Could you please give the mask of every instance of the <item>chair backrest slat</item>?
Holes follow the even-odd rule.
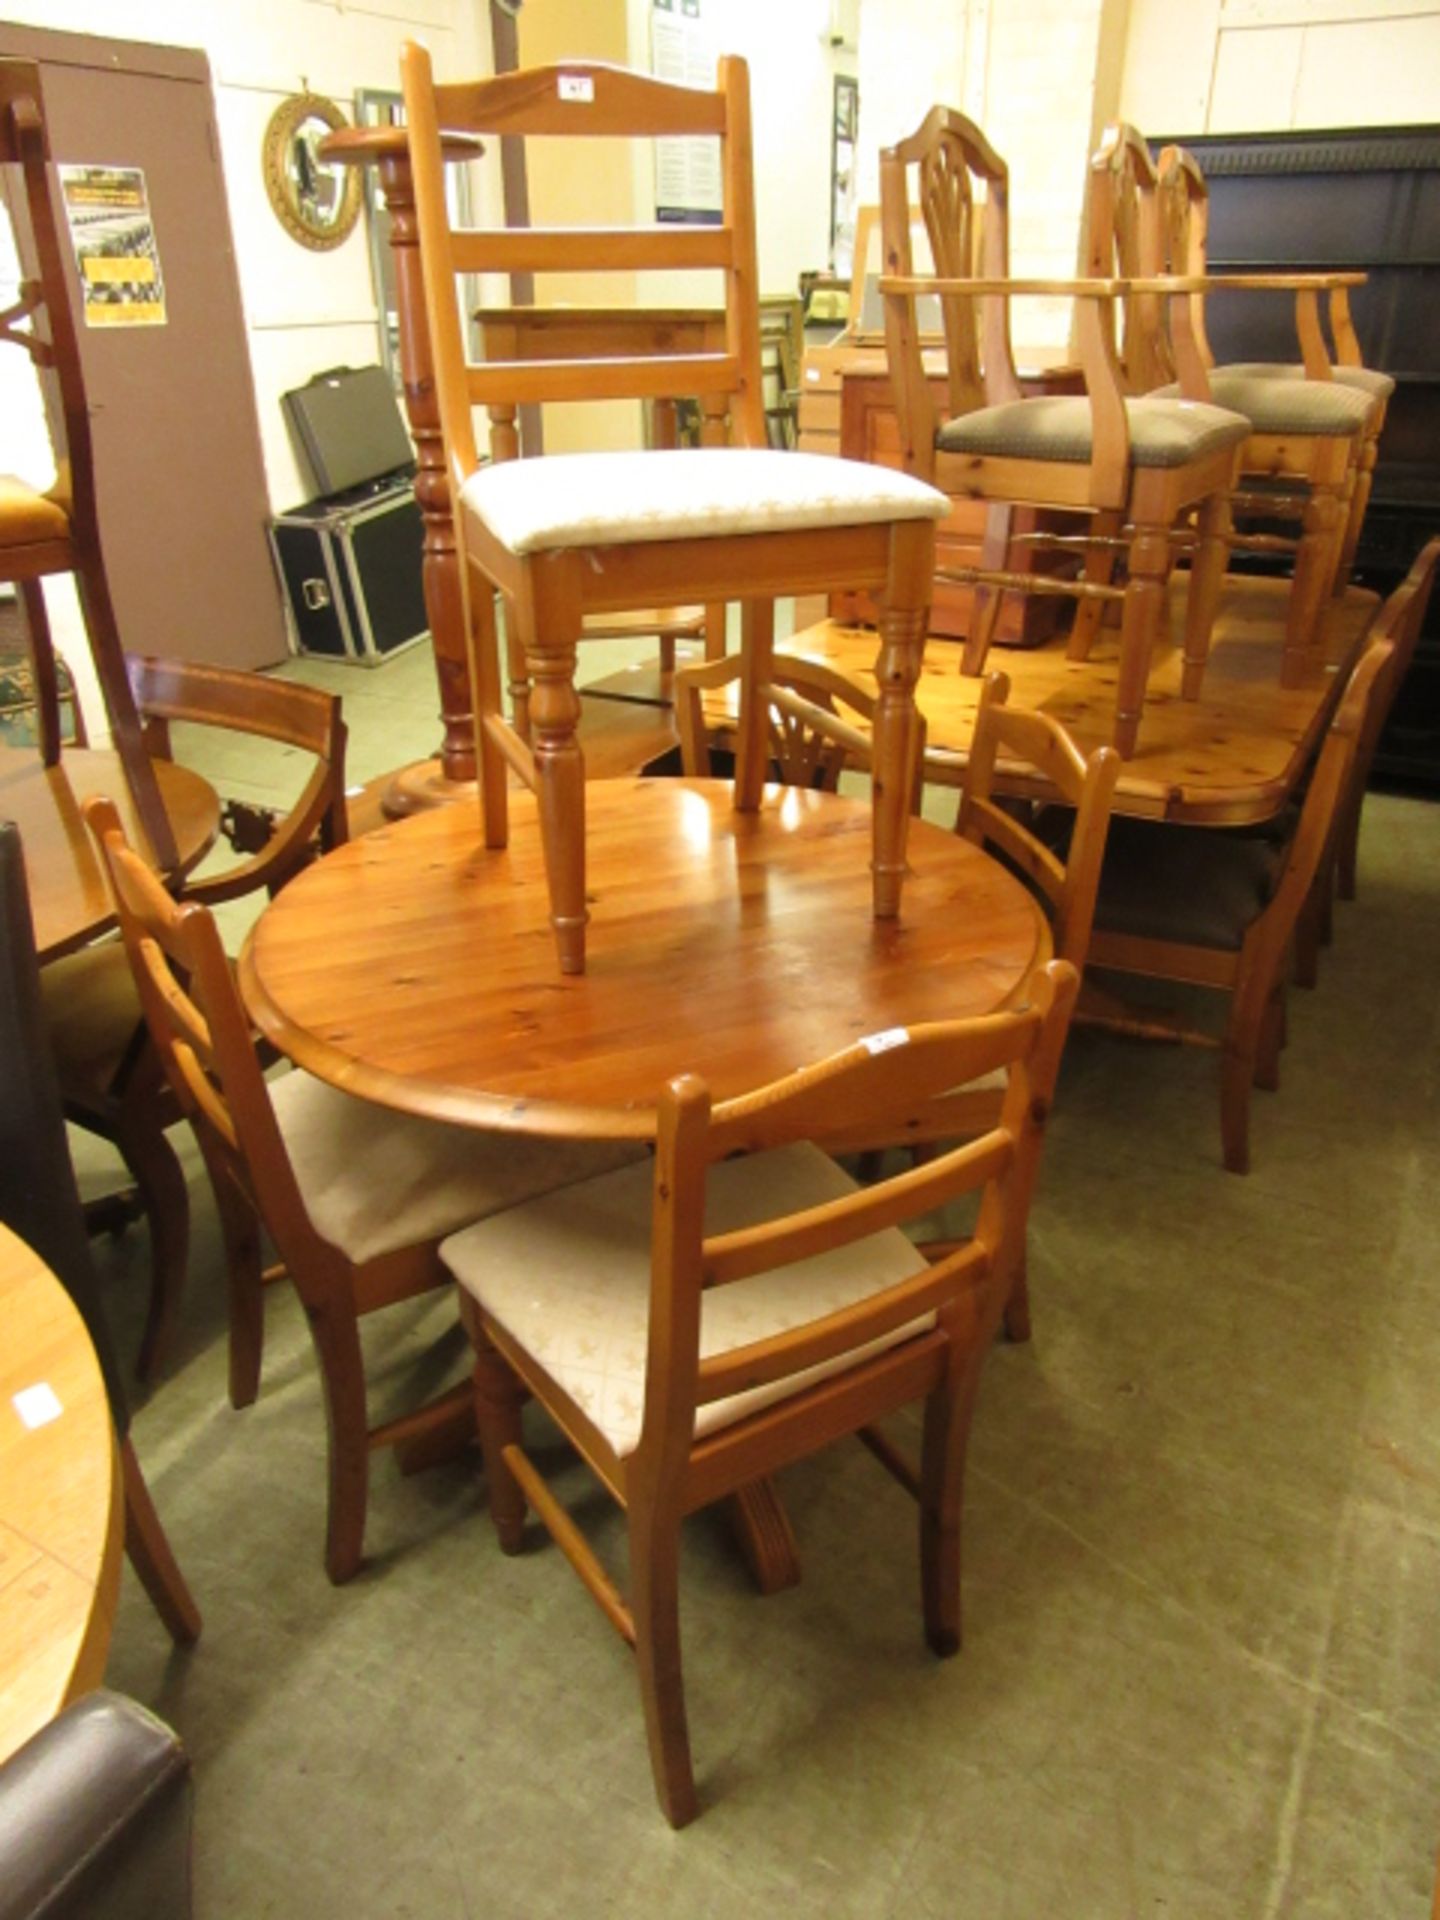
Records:
[[[435,86],[428,52],[407,42],[401,64],[411,151],[422,274],[441,420],[453,486],[457,489],[477,464],[471,405],[491,408],[491,456],[508,459],[515,451],[511,409],[530,402],[700,397],[722,422],[728,410],[730,439],[745,446],[766,446],[747,69],[739,58],[721,58],[714,89],[691,88],[592,62],[574,61],[465,84]],[[500,229],[453,227],[447,211],[441,137],[458,132],[492,137],[713,138],[718,141],[722,205],[718,221],[695,224]],[[588,354],[569,364],[524,358],[470,362],[457,306],[457,274],[613,272],[719,272],[724,279],[723,349],[703,354],[652,352],[615,357]]]
[[[1082,270],[1093,277],[1152,278],[1164,272],[1165,253],[1159,173],[1144,137],[1130,123],[1118,122],[1107,127],[1089,168],[1084,221],[1086,239]],[[1116,351],[1127,393],[1144,394],[1176,378],[1164,304],[1158,295],[1130,295],[1121,302],[1121,341]]]
[[[955,830],[978,845],[993,844],[1038,887],[1050,905],[1056,954],[1082,969],[1088,948],[1120,760],[1108,745],[1084,759],[1066,731],[1047,715],[1007,707],[1009,683],[1003,674],[991,674],[982,690]],[[1017,762],[1036,773],[1076,814],[1064,862],[1018,818],[998,807],[993,795],[1001,758],[1009,772]]]
[[[648,1457],[650,1472],[670,1453],[688,1453],[696,1405],[796,1374],[884,1337],[931,1312],[943,1318],[978,1283],[1002,1287],[1031,1188],[1078,978],[1070,964],[1057,960],[1033,976],[1026,1007],[974,1021],[946,1023],[871,1037],[829,1059],[712,1110],[705,1087],[691,1078],[670,1083],[660,1101],[652,1224],[652,1276],[645,1416],[637,1461]],[[997,1125],[982,1136],[874,1184],[751,1226],[704,1238],[704,1196],[708,1168],[731,1155],[824,1138],[841,1114],[873,1121],[879,1138],[888,1119],[1002,1068],[1009,1076]],[[976,1190],[982,1195],[975,1232],[931,1266],[917,1248],[914,1273],[879,1280],[873,1293],[792,1328],[700,1360],[700,1299],[705,1288],[733,1284],[865,1241]]]

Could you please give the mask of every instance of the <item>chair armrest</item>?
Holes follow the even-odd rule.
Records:
[[[1364,285],[1368,277],[1365,272],[1290,273],[1263,271],[1254,273],[1205,274],[1198,290],[1242,290],[1327,292]]]
[[[1024,296],[1067,297],[1092,301],[1112,300],[1134,294],[1179,295],[1205,291],[1207,280],[1192,276],[1155,276],[1147,278],[1032,278],[1020,277],[988,278],[980,277],[948,278],[928,276],[882,276],[878,282],[879,293],[899,295],[919,294],[1014,297]]]
[[[193,1794],[188,1757],[176,1736],[156,1718],[123,1696],[101,1690],[81,1698],[19,1749],[0,1770],[0,1920],[179,1920],[192,1914],[190,1842]]]

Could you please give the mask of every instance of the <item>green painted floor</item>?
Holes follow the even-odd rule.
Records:
[[[535,1920],[548,1916],[854,1916],[916,1920],[1425,1920],[1440,1837],[1440,1128],[1437,1124],[1440,807],[1373,795],[1366,812],[1359,903],[1341,907],[1318,994],[1293,994],[1281,1094],[1257,1094],[1250,1177],[1220,1171],[1215,1058],[1077,1034],[1072,1042],[1030,1236],[1034,1342],[994,1352],[983,1386],[968,1485],[964,1652],[938,1664],[921,1640],[914,1508],[858,1446],[842,1447],[782,1478],[806,1567],[800,1588],[767,1601],[753,1594],[718,1516],[691,1522],[683,1571],[685,1658],[702,1818],[675,1836],[655,1810],[630,1659],[547,1541],[511,1561],[496,1550],[469,1460],[405,1480],[387,1456],[374,1464],[367,1568],[343,1591],[322,1575],[324,1423],[302,1317],[283,1288],[270,1297],[262,1395],[244,1414],[227,1407],[219,1241],[193,1153],[194,1258],[180,1350],[135,1423],[136,1448],[207,1620],[200,1646],[176,1655],[127,1574],[109,1677],[172,1721],[195,1756],[198,1915]],[[435,747],[434,682],[423,650],[375,671],[297,667],[344,692],[356,781]],[[366,1326],[378,1406],[464,1369],[447,1299],[439,1297]],[[140,1228],[100,1248],[124,1349],[133,1354],[148,1267]],[[617,1571],[623,1543],[607,1502],[571,1467],[560,1478]],[[293,769],[246,759],[211,768],[225,791],[283,791]],[[79,1147],[86,1192],[111,1178],[103,1149]]]

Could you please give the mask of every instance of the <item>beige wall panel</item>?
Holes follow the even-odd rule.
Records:
[[[1290,26],[1234,32],[1220,32],[1211,100],[1204,131],[1215,133],[1285,130],[1291,127],[1295,95],[1299,79],[1304,31]]]
[[[1220,0],[1132,0],[1119,102],[1119,115],[1147,132],[1197,132],[1205,129],[1220,14]]]
[[[1394,17],[1384,21],[1324,25],[1304,30],[1292,125],[1298,129],[1353,125],[1431,123],[1440,118],[1440,12],[1426,16]]]

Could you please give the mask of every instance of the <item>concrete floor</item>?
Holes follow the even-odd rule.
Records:
[[[321,1571],[324,1423],[303,1321],[285,1289],[270,1298],[262,1396],[242,1415],[226,1405],[220,1265],[210,1203],[192,1153],[195,1248],[181,1350],[135,1422],[136,1447],[207,1620],[199,1647],[176,1655],[127,1574],[109,1676],[177,1726],[196,1760],[197,1913],[204,1916],[434,1917],[826,1915],[917,1919],[1424,1920],[1440,1833],[1440,1304],[1435,957],[1440,951],[1440,808],[1373,795],[1366,810],[1359,903],[1341,908],[1318,994],[1293,994],[1282,1093],[1256,1096],[1253,1175],[1220,1171],[1215,1058],[1075,1035],[1032,1223],[1033,1343],[994,1352],[982,1391],[967,1494],[966,1646],[953,1662],[934,1662],[920,1636],[914,1509],[858,1446],[843,1446],[783,1477],[806,1568],[798,1590],[758,1599],[715,1515],[691,1523],[683,1576],[686,1674],[703,1817],[675,1836],[655,1809],[630,1658],[541,1533],[515,1561],[496,1550],[469,1461],[403,1480],[388,1456],[374,1463],[367,1568],[338,1592]],[[423,652],[378,670],[303,669],[344,691],[357,781],[435,744],[433,680]],[[464,1368],[448,1301],[440,1296],[367,1327],[378,1401]],[[146,1276],[146,1236],[137,1229],[100,1249],[125,1350],[133,1353]],[[560,1478],[614,1566],[622,1539],[606,1501],[570,1468]],[[290,776],[247,759],[237,772],[210,761],[226,792]],[[102,1149],[81,1146],[87,1192],[111,1176]]]

